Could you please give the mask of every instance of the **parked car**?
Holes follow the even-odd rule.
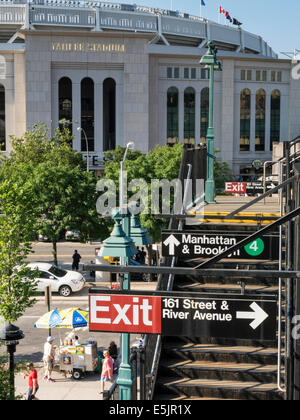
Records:
[[[51,290],[54,292],[58,292],[61,296],[66,297],[70,296],[73,293],[81,291],[85,285],[85,280],[81,273],[76,272],[62,269],[54,265],[47,263],[31,263],[27,265],[32,271],[38,269],[39,271],[39,275],[36,280],[37,282],[37,291],[43,292],[47,286],[51,286]]]
[[[71,240],[69,241],[75,240],[79,240],[80,238],[80,232],[76,230],[67,230],[65,233],[65,240]]]
[[[41,242],[49,242],[49,240],[48,236],[40,234],[38,234],[38,241]]]

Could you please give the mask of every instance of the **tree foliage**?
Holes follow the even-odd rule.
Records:
[[[22,138],[12,138],[12,151],[9,158],[4,158],[0,174],[2,180],[8,179],[19,187],[25,182],[31,189],[33,200],[31,204],[34,227],[35,232],[47,236],[53,244],[54,260],[57,264],[57,256],[56,245],[63,230],[67,229],[80,230],[82,240],[92,237],[99,238],[103,229],[103,223],[99,220],[96,210],[96,186],[97,180],[93,172],[86,172],[86,167],[81,154],[72,149],[72,138],[67,128],[62,130],[57,129],[52,137],[44,125],[40,124],[27,131]]]
[[[151,180],[161,180],[165,179],[171,181],[178,178],[180,166],[182,158],[182,144],[178,144],[173,147],[167,146],[158,146],[149,152],[147,156],[139,151],[129,151],[126,160],[124,167],[128,177],[128,183],[135,179],[141,179],[147,182],[148,188],[148,214],[141,214],[141,221],[143,226],[147,228],[154,241],[160,240],[161,236],[161,229],[168,227],[169,220],[156,219],[151,213]],[[120,163],[123,159],[125,149],[119,146],[113,151],[105,153],[105,171],[103,176],[107,179],[113,180],[117,187],[117,192],[119,189]],[[133,192],[127,195],[129,199],[134,194]],[[172,201],[175,199],[173,195]]]

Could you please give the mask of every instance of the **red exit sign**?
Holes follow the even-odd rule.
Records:
[[[225,185],[225,192],[229,194],[234,194],[232,193],[241,194],[246,194],[247,187],[247,183],[243,182],[227,182]]]
[[[90,317],[90,331],[112,332],[141,333],[161,334],[162,330],[161,309],[162,305],[161,301],[161,297],[120,295],[121,294],[111,295],[104,294],[102,295],[89,295]]]

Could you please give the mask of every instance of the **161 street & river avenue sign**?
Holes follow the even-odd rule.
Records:
[[[105,291],[95,288],[91,288],[89,298],[90,320],[89,328],[91,332],[98,332],[159,334],[165,336],[181,336],[227,338],[270,341],[276,340],[276,330],[277,302],[274,297],[253,295],[254,296],[207,294],[176,292],[147,292]]]
[[[220,254],[241,241],[247,238],[248,234],[222,232],[218,233],[198,232],[193,231],[189,232],[167,231],[162,231],[162,255],[165,257],[180,257],[181,259],[202,258],[210,258]],[[226,258],[242,260],[278,260],[279,256],[279,237],[275,235],[270,235],[259,238],[238,250]]]

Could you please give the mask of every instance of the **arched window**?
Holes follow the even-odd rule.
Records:
[[[6,129],[5,125],[6,120],[5,109],[5,89],[3,85],[0,85],[0,150],[2,151],[6,151]]]
[[[281,95],[279,90],[274,90],[271,95],[271,119],[270,123],[271,127],[270,132],[270,146],[271,152],[273,149],[273,143],[278,142],[280,142],[280,128],[281,106]]]
[[[266,116],[266,93],[263,89],[259,89],[256,94],[256,109],[255,142],[255,151],[264,151],[265,149],[265,138]]]
[[[207,143],[207,135],[209,119],[209,88],[203,88],[201,92],[201,106],[200,125],[201,123],[200,130],[200,143]]]
[[[194,144],[195,142],[195,91],[194,89],[190,87],[185,90],[184,95],[184,143],[189,144]]]
[[[251,93],[249,89],[245,89],[241,92],[240,99],[240,151],[250,151],[250,132],[251,110]]]
[[[107,78],[103,83],[103,151],[115,150],[116,146],[116,82],[111,78]]]
[[[84,78],[81,82],[81,129],[82,127],[81,136],[81,151],[86,152],[87,150],[87,142],[88,144],[88,151],[94,151],[95,147],[94,134],[94,81],[90,78]]]
[[[72,134],[72,118],[73,120],[72,111],[72,82],[68,77],[64,77],[59,80],[59,121],[64,120],[69,121],[68,128],[71,134]],[[62,124],[60,127],[62,128]]]
[[[179,109],[178,105],[179,103],[179,95],[177,87],[172,87],[168,89],[167,96],[167,144],[174,144],[178,142],[179,138]]]

